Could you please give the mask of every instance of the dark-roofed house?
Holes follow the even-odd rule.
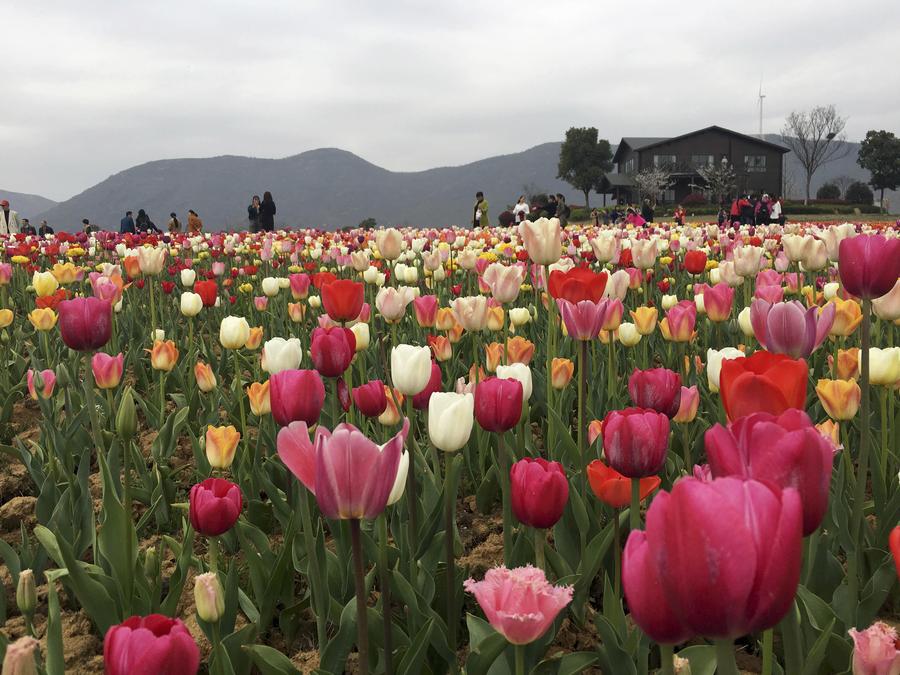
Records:
[[[671,138],[651,137],[623,137],[618,145],[613,160],[617,170],[607,175],[601,187],[604,191],[624,200],[635,202],[639,196],[633,180],[633,174],[648,168],[664,166],[670,173],[674,184],[664,193],[656,196],[659,202],[678,203],[691,193],[703,191],[704,182],[698,172],[700,167],[718,162],[727,162],[736,173],[737,192],[778,195],[783,191],[783,156],[789,150],[778,144],[716,126],[706,128]]]

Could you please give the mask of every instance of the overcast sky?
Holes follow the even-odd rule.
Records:
[[[593,125],[614,143],[623,135],[675,135],[714,123],[755,134],[758,124],[757,90],[763,76],[764,132],[778,132],[788,111],[833,102],[848,119],[847,138],[858,141],[870,127],[900,132],[900,3],[890,0],[740,2],[713,0],[602,2],[597,0],[492,2],[367,0],[201,1],[4,0],[0,18],[0,188],[65,199],[130,166],[154,159],[229,154],[281,157],[320,147],[341,147],[391,170],[413,170],[468,162],[562,138],[569,125]]]

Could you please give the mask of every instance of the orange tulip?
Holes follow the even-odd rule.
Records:
[[[208,425],[206,436],[206,455],[211,467],[217,469],[226,469],[231,466],[241,435],[234,426],[222,426],[216,427]]]
[[[850,420],[856,415],[861,399],[861,389],[855,380],[838,380],[820,379],[817,384],[815,390],[822,405],[829,417],[835,420]]]
[[[172,340],[165,341],[161,340],[156,340],[152,349],[147,350],[150,354],[152,369],[170,372],[175,368],[179,355],[179,351],[175,344]]]
[[[260,417],[271,413],[270,392],[270,384],[268,380],[263,383],[254,382],[249,385],[246,390],[250,404],[251,412],[256,416]]]
[[[398,390],[392,390],[386,385],[384,385],[387,402],[387,406],[384,412],[378,418],[379,423],[385,426],[392,426],[398,424],[402,417],[400,412],[400,408],[403,404],[404,397]]]
[[[261,344],[263,336],[263,327],[252,327],[248,338],[245,344],[246,349],[255,350],[259,348]]]
[[[201,362],[197,362],[194,367],[194,374],[199,389],[203,392],[208,393],[214,390],[218,384],[214,373],[212,369],[208,364]]]
[[[138,256],[134,255],[132,256],[128,256],[124,258],[123,262],[126,274],[130,280],[131,279],[139,277],[141,273]]]
[[[497,366],[501,364],[504,356],[504,350],[502,344],[494,342],[487,345],[485,345],[486,365],[487,371],[492,373],[496,371]]]
[[[500,306],[489,307],[487,313],[486,328],[491,331],[499,331],[503,329],[505,319],[503,308]]]
[[[452,346],[449,339],[444,336],[439,336],[429,335],[427,338],[428,345],[431,347],[435,360],[439,362],[443,362],[452,358]]]
[[[655,330],[657,325],[658,311],[656,308],[642,306],[630,312],[632,318],[638,333],[644,336],[652,334]]]
[[[845,300],[835,297],[832,301],[835,305],[835,317],[831,328],[829,334],[833,336],[848,336],[852,334],[860,324],[862,320],[862,314],[860,306],[855,300]]]
[[[859,348],[854,347],[846,350],[838,350],[836,373],[836,377],[843,380],[856,379],[859,375]]]
[[[594,460],[587,466],[587,473],[590,486],[597,498],[613,508],[622,508],[630,504],[631,494],[631,479],[624,476],[599,460]],[[661,480],[657,475],[640,479],[639,493],[641,501],[660,486]]]
[[[533,357],[535,349],[534,343],[520,336],[515,336],[507,340],[506,350],[509,363],[521,363],[528,365]]]
[[[448,332],[448,338],[451,344],[455,344],[459,342],[461,338],[464,331],[463,327],[457,323]]]
[[[452,308],[446,307],[442,307],[437,310],[435,317],[435,328],[444,331],[449,331],[455,328],[457,324]]]
[[[592,420],[588,426],[588,441],[589,445],[593,445],[593,444],[602,434],[602,420]]]
[[[554,358],[551,363],[551,384],[554,389],[558,390],[562,390],[568,385],[572,378],[574,373],[574,362],[569,359],[563,358]]]
[[[305,315],[306,305],[299,303],[288,303],[287,307],[289,316],[292,322],[299,323],[303,321]]]
[[[840,447],[840,431],[839,424],[830,419],[816,425],[817,430],[832,441],[835,447]]]

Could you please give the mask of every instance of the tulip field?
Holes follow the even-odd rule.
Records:
[[[658,223],[645,228],[568,226],[543,218],[514,227],[134,235],[4,235],[0,257],[0,551],[2,674],[110,673],[116,675],[351,673],[510,675],[575,674],[900,673],[900,404],[900,223],[799,223],[739,228]]]

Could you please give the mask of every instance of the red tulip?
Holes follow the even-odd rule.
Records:
[[[321,289],[321,301],[326,312],[333,321],[342,322],[355,320],[359,316],[364,300],[364,284],[350,280],[342,279],[325,284]]]
[[[758,413],[738,419],[726,428],[718,424],[707,431],[705,437],[706,452],[713,477],[735,476],[773,482],[781,487],[795,487],[801,496],[803,511],[803,535],[808,535],[817,530],[827,509],[834,451],[833,443],[818,431],[806,413],[800,410],[790,409],[776,417],[767,413]]]
[[[501,433],[513,428],[519,421],[522,412],[523,392],[522,384],[518,380],[490,377],[479,382],[475,389],[475,416],[480,426],[488,431]]]
[[[537,528],[549,528],[556,524],[561,517],[568,499],[568,483],[562,465],[558,462],[549,462],[541,458],[534,459],[527,457],[514,463],[510,471],[511,506],[516,518],[524,524]]]
[[[171,294],[175,287],[175,283],[170,281],[161,281],[161,287],[165,295]]]
[[[133,616],[108,630],[104,638],[104,670],[107,675],[193,675],[198,672],[200,660],[199,648],[184,623],[179,619],[156,614],[143,617]]]
[[[310,350],[312,360],[316,370],[324,377],[339,377],[346,371],[355,353],[356,340],[353,331],[348,328],[337,326],[329,328],[316,328],[312,333]]]
[[[352,389],[352,397],[355,405],[364,416],[372,418],[380,416],[386,409],[388,403],[384,385],[381,380],[373,380]]]
[[[242,496],[240,488],[235,484],[227,480],[219,478],[209,478],[191,487],[189,498],[189,516],[191,524],[195,531],[206,536],[218,536],[232,528],[239,517],[242,507]]]
[[[728,419],[732,421],[756,412],[767,412],[777,416],[789,408],[805,409],[808,374],[807,363],[802,359],[794,359],[782,354],[773,354],[763,349],[746,358],[723,360],[720,374],[720,396]]]
[[[319,373],[313,370],[301,370],[297,369],[278,372],[270,377],[270,404],[273,417],[277,424],[284,426],[296,421],[304,421],[309,427],[317,423],[325,401],[325,388]]]
[[[312,283],[314,287],[321,290],[324,286],[337,280],[336,275],[330,272],[320,272],[312,275]]]
[[[201,281],[196,281],[192,290],[200,296],[204,307],[214,307],[216,303],[216,299],[218,294],[218,287],[216,281],[212,280],[205,280]]]
[[[783,618],[792,605],[799,581],[802,545],[802,508],[800,495],[792,487],[782,490],[773,484],[727,477],[705,482],[689,477],[678,480],[670,493],[659,492],[648,510],[646,531],[631,531],[623,555],[623,587],[633,619],[654,640],[664,643],[682,642],[693,635],[726,640],[772,627]]]
[[[609,412],[604,419],[602,426],[602,435],[604,451],[610,466],[625,476],[631,478],[644,478],[658,473],[664,465],[668,447],[670,422],[667,416],[654,410],[638,408],[629,408]]]
[[[431,366],[431,373],[429,381],[423,390],[413,396],[413,407],[417,410],[427,410],[432,393],[442,391],[442,372],[438,364],[432,359]]]
[[[76,298],[60,302],[58,307],[59,315],[58,324],[63,342],[72,349],[78,351],[94,351],[104,346],[110,340],[112,327],[112,305],[107,301],[92,296]]]
[[[607,466],[600,460],[593,460],[587,467],[587,474],[590,486],[595,495],[604,503],[613,508],[623,508],[630,505],[631,489],[631,479],[624,476],[614,469]],[[641,502],[661,485],[660,477],[655,475],[640,479],[639,495]]]
[[[606,272],[596,273],[584,268],[577,267],[565,272],[556,269],[550,273],[548,288],[551,296],[556,299],[564,299],[574,304],[587,300],[596,303],[602,299],[608,278]]]
[[[645,370],[634,370],[628,381],[628,391],[632,402],[636,407],[651,409],[661,413],[671,418],[677,414],[680,406],[681,390],[681,376],[667,368],[654,368]]]
[[[684,258],[683,266],[686,271],[691,274],[696,275],[700,274],[705,271],[707,259],[707,256],[705,252],[697,250],[686,251]]]
[[[858,235],[841,240],[839,247],[839,270],[841,281],[845,289],[854,296],[864,299],[872,299],[880,297],[890,292],[900,276],[900,238],[888,238],[882,235]]]
[[[899,578],[900,576],[900,525],[893,528],[889,536],[889,546]]]

